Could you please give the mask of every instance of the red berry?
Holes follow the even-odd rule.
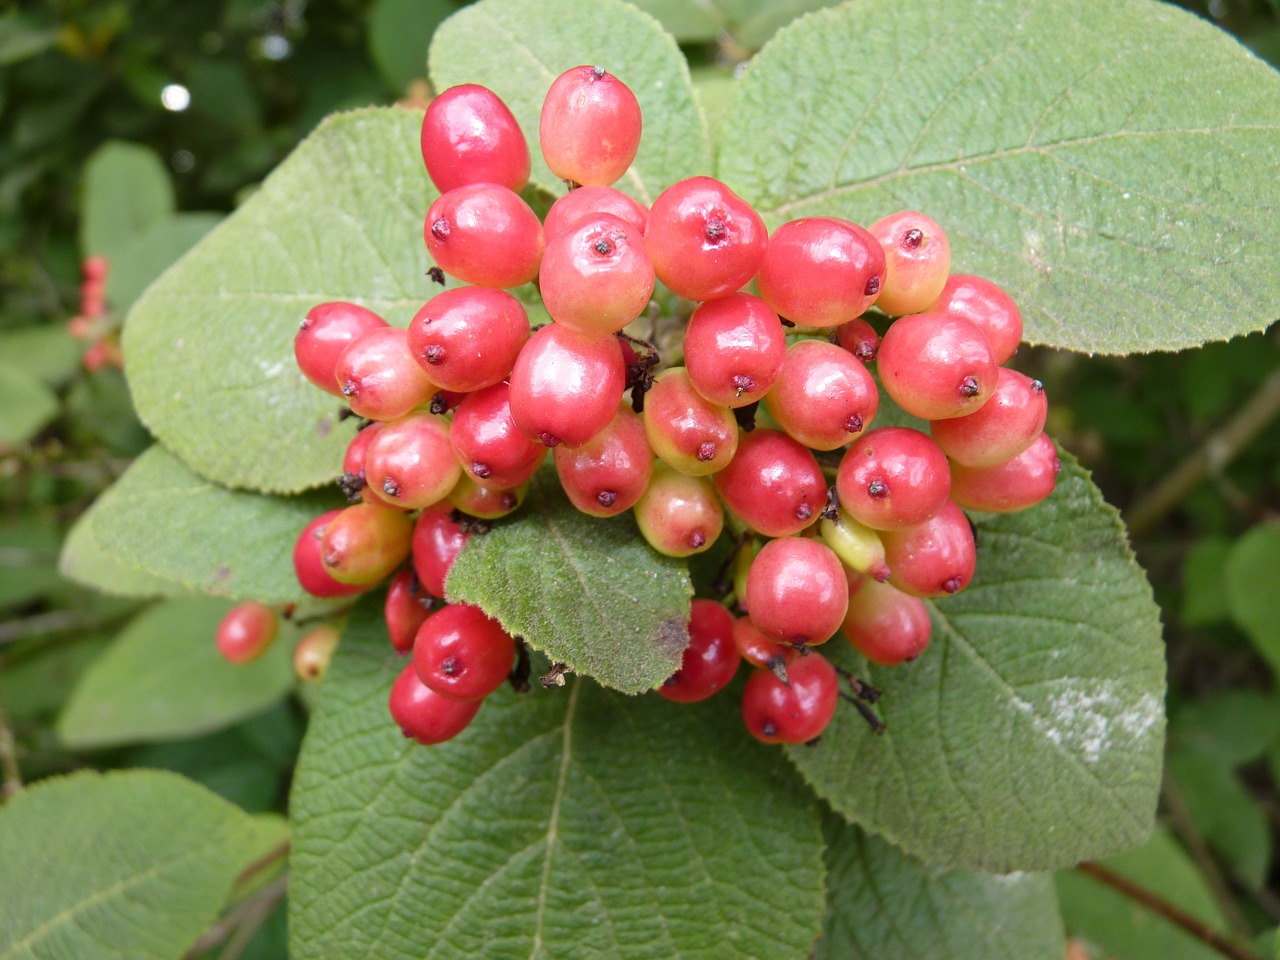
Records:
[[[314,596],[325,598],[336,598],[354,595],[367,589],[372,585],[347,584],[334,579],[324,566],[321,553],[321,543],[325,529],[330,521],[339,515],[340,510],[331,510],[315,518],[306,525],[295,542],[292,557],[296,578],[306,592]]]
[[[464,473],[449,495],[448,500],[451,505],[461,512],[473,517],[488,520],[497,519],[513,512],[521,505],[528,491],[528,484],[523,484],[514,488],[498,490],[486,487],[475,482],[470,475]]]
[[[995,389],[991,397],[979,410],[966,416],[935,421],[929,425],[933,439],[952,461],[971,467],[990,467],[1008,461],[1028,448],[1042,432],[1047,417],[1047,400],[1042,383],[1009,368],[1001,367],[998,371]]]
[[[821,468],[812,452],[782,432],[764,428],[758,428],[740,438],[736,457],[714,479],[715,488],[731,511],[744,523],[759,533],[772,537],[784,537],[801,531],[816,521],[827,500],[827,484]]]
[[[388,577],[409,555],[414,522],[408,514],[396,509],[361,502],[343,509],[326,524],[320,546],[324,569],[335,579],[348,584],[372,585]]]
[[[450,444],[450,425],[447,419],[429,414],[415,414],[385,425],[373,439],[366,452],[365,463],[366,482],[378,498],[387,504],[407,510],[422,508],[443,500],[457,481],[461,471]]]
[[[753,623],[769,638],[778,642],[796,645],[812,645],[824,643],[838,630],[846,612],[848,600],[848,583],[839,559],[830,548],[816,540],[793,537],[784,537],[767,542],[752,563],[747,577],[746,592],[749,614]]]
[[[100,283],[104,282],[109,272],[109,262],[105,256],[99,255],[92,255],[85,258],[82,263],[82,274],[85,280]]]
[[[469,392],[497,383],[508,375],[521,348],[529,336],[528,318],[520,302],[504,291],[488,287],[470,286],[443,292],[432,298],[415,315],[408,329],[409,350],[433,382],[446,391]]]
[[[635,506],[634,511],[639,530],[649,544],[661,554],[674,557],[686,557],[708,550],[721,533],[724,521],[723,509],[712,485],[706,478],[689,476],[658,464],[645,492]]]
[[[1053,491],[1061,465],[1055,445],[1046,434],[1041,433],[1026,450],[1004,463],[985,467],[970,467],[959,464],[952,464],[952,497],[960,506],[984,512],[1016,512],[1033,506],[1048,497]]]
[[[384,424],[373,421],[358,431],[348,445],[344,454],[342,469],[344,474],[338,483],[352,501],[358,499],[373,503],[384,502],[367,485],[366,460],[368,448]]]
[[[449,434],[453,450],[466,473],[475,481],[493,489],[509,489],[526,483],[546,457],[547,447],[531,440],[520,431],[513,419],[509,402],[510,389],[507,383],[501,382],[468,395],[460,404],[454,416]]]
[[[643,419],[648,442],[656,455],[673,468],[691,476],[705,476],[722,469],[733,460],[738,443],[738,425],[731,410],[708,401],[694,388],[684,367],[674,367],[660,373],[645,396]]]
[[[852,354],[865,364],[875,360],[878,354],[879,336],[869,322],[860,317],[837,328],[835,333],[838,345]]]
[[[970,321],[983,332],[990,345],[995,363],[1003,365],[1015,354],[1022,339],[1023,325],[1021,314],[1014,300],[994,282],[973,275],[953,274],[948,279],[937,298],[924,309],[933,312],[946,312]]]
[[[848,608],[841,630],[850,643],[868,660],[882,666],[892,666],[916,659],[926,649],[931,633],[931,621],[924,602],[891,586],[864,577],[857,589],[851,594]]]
[[[438,504],[421,511],[415,524],[412,537],[412,565],[420,583],[430,596],[441,598],[445,597],[445,584],[451,566],[469,538],[469,534],[463,531],[457,522],[451,519],[451,508]]]
[[[509,675],[515,653],[514,639],[478,607],[466,604],[449,604],[432,614],[420,627],[413,645],[413,665],[419,679],[434,691],[456,700],[479,701],[499,688]]]
[[[760,400],[778,377],[786,352],[785,334],[777,315],[759,298],[745,294],[733,294],[700,304],[692,313],[685,330],[683,340],[685,364],[691,384],[707,401],[723,407],[738,408]]]
[[[654,456],[648,445],[642,418],[624,405],[619,407],[611,423],[587,443],[574,449],[559,446],[553,451],[556,470],[566,494],[577,509],[590,515],[602,517],[614,516],[632,507],[646,490],[653,473]]]
[[[763,221],[753,208],[717,179],[703,176],[680,181],[664,190],[652,204],[645,232],[644,240],[659,279],[677,295],[699,301],[710,300],[737,291],[754,277],[765,251],[768,237]]]
[[[339,301],[320,304],[312,308],[303,319],[294,340],[294,354],[300,370],[315,385],[336,396],[342,396],[341,383],[335,379],[338,360],[347,347],[370,330],[387,327],[385,320],[375,313],[352,303]]]
[[[630,166],[639,148],[642,129],[641,109],[635,96],[627,85],[598,66],[577,66],[561,74],[551,85],[541,109],[539,135],[543,155],[553,174],[563,180],[576,184],[606,186],[618,180]]]
[[[945,455],[928,436],[912,428],[886,427],[870,431],[849,447],[839,465],[836,484],[841,507],[862,524],[877,530],[901,528],[919,524],[935,514],[946,500],[950,487],[950,473]]]
[[[625,368],[617,337],[584,338],[553,322],[537,331],[524,346],[511,373],[509,402],[515,423],[526,436],[547,446],[563,443],[570,447],[581,446],[608,426],[621,399],[625,384]]]
[[[766,743],[802,744],[811,741],[824,731],[833,717],[839,698],[839,678],[831,664],[817,652],[810,652],[807,656],[796,657],[787,666],[787,680],[785,684],[768,669],[757,669],[750,676],[743,690],[742,713],[747,730],[759,740]]]
[[[747,615],[734,620],[733,637],[736,646],[743,660],[756,667],[770,667],[775,663],[788,664],[801,654],[794,647],[777,643],[765,636]]]
[[[777,424],[791,437],[806,447],[824,451],[834,450],[858,438],[870,424],[878,410],[879,394],[874,380],[864,365],[849,352],[827,341],[803,340],[794,343],[788,348],[776,382],[765,397],[766,406]]]
[[[643,235],[649,212],[647,207],[618,190],[607,186],[583,186],[560,197],[552,204],[544,220],[544,234],[549,244],[558,233],[575,225],[578,221],[600,214],[608,214],[624,221],[637,231],[636,236]]]
[[[428,400],[438,389],[410,353],[406,329],[383,327],[369,330],[349,345],[340,356],[335,367],[335,381],[354,412],[364,418],[382,421],[398,419]]]
[[[567,227],[550,239],[540,267],[539,288],[547,311],[555,321],[583,336],[601,336],[617,332],[638,317],[646,308],[653,294],[655,279],[654,269],[644,248],[640,230],[610,214],[595,214]]]
[[[222,617],[215,634],[215,642],[220,653],[228,661],[234,664],[248,663],[263,655],[275,639],[279,628],[279,617],[273,609],[257,601],[250,601],[235,605]]]
[[[477,84],[465,84],[449,88],[434,98],[428,106],[421,131],[421,147],[427,173],[441,194],[463,185],[477,183],[495,183],[517,192],[527,184],[531,168],[531,156],[522,131],[508,107],[493,91]]]
[[[916,211],[902,211],[880,220],[870,226],[868,231],[879,241],[885,256],[885,276],[877,303],[878,308],[893,317],[926,311],[942,291],[950,270],[950,246],[945,233],[935,221]]]
[[[326,673],[340,639],[339,631],[333,626],[326,625],[313,628],[300,637],[294,651],[294,667],[296,675],[305,682],[315,682],[320,680]]]
[[[391,644],[398,653],[405,654],[411,650],[418,629],[432,611],[432,598],[421,585],[412,569],[403,569],[393,577],[389,586],[384,603],[384,618]]]
[[[881,533],[888,564],[891,570],[890,583],[907,593],[923,597],[946,596],[962,590],[972,579],[976,562],[976,545],[968,519],[956,504],[948,499],[933,517],[916,526]]]
[[[447,273],[467,283],[500,288],[515,287],[533,280],[537,276],[544,245],[542,226],[535,213],[519,195],[498,184],[476,183],[455,188],[437,199],[428,210],[424,228],[425,241],[432,259]]]
[[[971,414],[983,406],[995,390],[998,370],[989,346],[981,331],[966,320],[944,313],[926,313],[900,317],[889,327],[880,343],[877,367],[882,387],[903,410],[922,419],[937,420]]]
[[[480,708],[482,701],[460,701],[442,695],[421,683],[411,663],[404,667],[391,688],[388,705],[392,717],[406,737],[428,745],[447,741],[461,733],[471,721]]]
[[[709,698],[729,683],[736,672],[741,658],[734,640],[734,624],[732,615],[718,602],[696,598],[692,603],[689,627],[690,642],[683,655],[680,668],[657,689],[663,697],[675,702],[686,703],[697,702]]]
[[[760,294],[778,314],[797,324],[825,328],[844,324],[860,316],[878,299],[885,273],[885,257],[879,243],[865,228],[845,220],[823,217],[811,217],[790,221],[779,226],[770,237],[756,280]]]

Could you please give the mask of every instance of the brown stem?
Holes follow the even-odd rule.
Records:
[[[1262,960],[1258,956],[1179,907],[1153,892],[1104,866],[1095,862],[1087,862],[1077,865],[1076,869],[1106,885],[1164,918],[1185,932],[1232,960]]]
[[[197,939],[183,956],[183,960],[193,960],[224,941],[228,941],[228,948],[221,956],[227,960],[240,955],[266,918],[285,895],[287,890],[288,874],[283,874],[270,884],[264,887],[253,896],[238,904]]]
[[[1165,775],[1161,788],[1161,798],[1170,823],[1183,841],[1215,898],[1235,936],[1247,937],[1251,932],[1249,924],[1236,902],[1226,878],[1220,869],[1203,836],[1197,827],[1181,793],[1170,776]]]

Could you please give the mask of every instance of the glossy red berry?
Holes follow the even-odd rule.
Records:
[[[462,732],[478,712],[482,701],[465,701],[453,699],[438,693],[421,683],[411,662],[403,668],[391,688],[388,705],[391,716],[406,737],[427,745],[442,743],[453,738]]]
[[[931,422],[930,430],[934,440],[952,461],[971,467],[991,467],[1009,460],[1026,450],[1042,432],[1047,416],[1047,400],[1042,383],[1009,368],[1001,367],[998,371],[996,386],[992,396],[979,410],[966,416]]]
[[[732,411],[705,399],[694,387],[684,367],[672,367],[660,373],[645,396],[643,419],[648,442],[654,453],[669,466],[690,476],[705,476],[722,469],[733,460],[738,443],[738,427]]]
[[[563,489],[576,508],[590,515],[602,517],[614,516],[634,506],[648,487],[653,471],[654,457],[647,440],[642,418],[624,404],[618,408],[611,423],[591,440],[577,448],[556,447],[554,451],[555,466]]]
[[[433,99],[427,108],[421,132],[421,149],[428,175],[440,193],[471,183],[494,183],[519,192],[527,184],[531,168],[531,158],[528,146],[518,123],[505,103],[491,89],[475,84],[465,84],[448,88]]]
[[[692,313],[685,330],[683,340],[684,360],[690,382],[705,399],[722,407],[737,408],[761,400],[779,375],[787,349],[784,332],[778,317],[764,301],[752,295],[736,293],[700,304]]]
[[[985,467],[970,467],[959,464],[952,464],[952,498],[962,507],[985,512],[1014,512],[1029,508],[1047,498],[1053,491],[1061,465],[1055,445],[1047,435],[1041,433],[1027,449],[1004,463]]]
[[[810,652],[807,656],[796,657],[787,666],[787,680],[786,684],[768,669],[756,669],[748,679],[743,691],[742,714],[747,729],[757,739],[765,743],[803,744],[815,739],[826,729],[834,715],[839,699],[839,678],[833,667],[821,654]]]
[[[498,490],[486,487],[477,483],[468,475],[464,473],[449,495],[448,502],[459,511],[473,517],[488,520],[497,519],[512,513],[523,503],[528,491],[528,484],[523,484],[514,488]]]
[[[974,325],[958,317],[943,313],[925,313],[900,317],[889,328],[880,342],[877,369],[883,389],[906,412],[928,421],[968,415],[981,408],[995,391],[998,368],[985,337]]]
[[[478,607],[466,604],[449,604],[432,614],[419,629],[413,647],[413,666],[420,680],[436,692],[457,700],[475,701],[483,699],[503,684],[510,673],[515,652],[514,639]]]
[[[761,295],[778,314],[799,325],[826,328],[845,324],[864,313],[878,299],[885,274],[885,256],[877,240],[863,227],[845,220],[823,217],[810,217],[790,221],[779,226],[770,237],[755,280]]]
[[[1000,287],[991,281],[973,275],[951,274],[938,297],[924,309],[933,312],[946,312],[970,321],[981,330],[989,343],[995,363],[1003,365],[1015,354],[1022,339],[1023,327],[1021,313],[1013,299]]]
[[[297,364],[309,381],[323,390],[336,396],[342,396],[342,386],[335,378],[339,358],[349,345],[370,330],[387,327],[386,321],[372,311],[344,300],[319,304],[311,309],[303,319],[294,340],[294,353]]]
[[[546,310],[556,322],[584,336],[602,336],[615,333],[634,320],[646,309],[654,291],[655,274],[640,233],[634,226],[609,214],[597,214],[580,220],[550,238],[540,267],[539,286]]]
[[[368,446],[365,459],[366,482],[381,502],[406,510],[419,509],[444,500],[462,472],[450,446],[450,425],[448,419],[428,414],[414,414],[384,425]]]
[[[531,281],[537,276],[544,246],[542,226],[535,213],[519,195],[499,184],[477,183],[458,187],[439,197],[430,207],[425,220],[424,237],[431,257],[445,272],[467,283],[500,288],[514,287]]]
[[[426,303],[413,318],[408,329],[408,343],[411,354],[423,367],[429,378],[443,390],[461,392],[478,390],[498,382],[508,375],[521,348],[529,336],[528,318],[520,302],[504,291],[489,287],[470,286],[442,292]]]
[[[680,181],[664,190],[651,205],[644,240],[659,279],[677,295],[700,302],[736,292],[753,278],[765,253],[768,237],[763,221],[752,207],[720,181],[704,176]]]
[[[323,678],[329,666],[340,639],[339,631],[334,626],[324,625],[309,630],[299,638],[294,651],[294,667],[296,675],[304,682],[316,682]]]
[[[850,643],[868,660],[882,666],[892,666],[916,659],[926,649],[931,633],[931,621],[923,601],[899,590],[891,585],[864,578],[856,590],[852,592],[841,630]]]
[[[827,484],[821,468],[812,452],[782,432],[765,428],[758,428],[740,437],[737,454],[732,462],[714,477],[715,488],[731,511],[745,524],[765,536],[784,537],[801,531],[816,521],[827,500]]]
[[[824,643],[838,630],[846,612],[848,600],[848,585],[843,567],[833,550],[817,540],[793,537],[784,537],[767,542],[751,564],[746,583],[747,605],[752,622],[769,638],[777,642],[796,645],[812,645]]]
[[[642,537],[660,554],[675,557],[686,557],[708,550],[719,536],[724,524],[723,508],[709,479],[683,474],[658,464],[649,485],[633,509]]]
[[[511,374],[509,402],[515,423],[526,436],[547,446],[564,445],[574,447],[584,444],[609,424],[621,399],[625,384],[625,370],[621,348],[616,337],[584,338],[553,322],[537,331],[522,349]]]
[[[875,360],[878,353],[879,335],[869,322],[860,317],[837,328],[835,332],[836,342],[839,346],[848,351],[865,364]]]
[[[258,601],[249,601],[235,605],[224,615],[217,628],[215,638],[217,649],[226,660],[234,664],[248,663],[263,655],[275,640],[279,629],[279,617],[273,609]]]
[[[473,480],[492,489],[511,489],[528,481],[546,457],[547,447],[530,439],[515,425],[509,401],[510,389],[507,383],[500,382],[464,397],[454,415],[449,433],[451,445],[458,461]]]
[[[420,584],[433,597],[441,598],[445,597],[445,583],[452,564],[470,537],[451,516],[452,511],[447,505],[437,505],[422,510],[415,523],[412,538],[412,564]]]
[[[916,526],[881,533],[891,574],[889,582],[904,592],[923,597],[946,596],[960,591],[972,580],[976,563],[976,544],[968,519],[956,504],[948,499],[933,517]]]
[[[335,579],[348,584],[373,585],[388,577],[409,555],[414,522],[409,515],[397,509],[365,503],[359,503],[343,509],[326,524],[320,546],[321,557],[326,571]]]
[[[403,569],[392,578],[384,602],[384,620],[392,646],[398,653],[405,654],[411,650],[418,629],[431,613],[433,606],[433,599],[421,585],[412,569]]]
[[[335,381],[342,395],[356,414],[367,419],[386,421],[397,419],[429,400],[438,388],[411,355],[406,330],[392,327],[372,328],[349,345],[340,356],[335,367]]]
[[[640,145],[642,129],[641,109],[635,96],[626,84],[600,67],[585,65],[566,70],[553,82],[544,100],[540,116],[539,137],[543,155],[551,171],[562,180],[583,185],[609,185],[618,180],[632,163]]]
[[[794,647],[781,644],[769,639],[752,622],[748,616],[736,618],[733,625],[733,640],[743,660],[755,667],[772,667],[779,663],[785,665],[802,654]]]
[[[292,553],[295,575],[299,583],[306,592],[314,596],[331,599],[354,595],[368,589],[373,585],[347,584],[334,579],[322,563],[321,542],[328,523],[340,514],[341,510],[333,510],[322,514],[308,523],[299,534]]]
[[[949,242],[944,231],[935,221],[916,211],[901,211],[880,220],[870,226],[868,231],[879,241],[885,256],[885,277],[876,306],[892,317],[926,311],[943,289],[949,273],[951,256]]]
[[[776,423],[790,436],[806,447],[824,451],[834,450],[855,440],[869,427],[878,410],[879,394],[875,381],[862,362],[849,352],[834,344],[818,340],[803,340],[794,343],[788,348],[776,382],[765,397],[765,404]]]
[[[734,641],[733,618],[723,605],[711,600],[695,599],[692,603],[689,627],[690,642],[683,655],[680,668],[657,689],[663,697],[675,702],[688,703],[705,700],[725,687],[736,673],[741,657]]]
[[[920,431],[904,427],[885,427],[871,430],[848,448],[839,465],[836,484],[841,507],[860,523],[877,530],[901,528],[919,524],[935,514],[946,500],[950,487],[950,474],[947,459],[935,442]]]
[[[614,188],[606,186],[582,186],[560,197],[552,204],[544,220],[544,233],[548,243],[560,232],[575,225],[578,221],[600,214],[607,214],[622,220],[636,230],[636,236],[642,236],[648,217],[648,208],[636,200]]]

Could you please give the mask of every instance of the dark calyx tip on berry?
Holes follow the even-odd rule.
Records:
[[[593,65],[591,69],[592,77],[597,80],[603,79],[608,75],[604,68],[598,65]]]
[[[444,272],[439,266],[433,266],[427,270],[427,276],[434,282],[440,285],[445,285],[446,281]]]
[[[599,504],[605,508],[611,507],[616,503],[617,495],[615,491],[609,490],[602,490],[597,494],[596,499]]]
[[[775,654],[766,661],[765,665],[778,679],[783,685],[789,687],[789,680],[786,665],[786,658],[780,654]]]
[[[963,584],[963,578],[956,576],[948,579],[941,584],[942,590],[949,594],[954,594],[962,588]]]
[[[781,325],[785,328],[793,328],[797,325],[795,322],[789,319],[782,317],[779,318]]]
[[[485,463],[477,461],[472,463],[471,470],[472,474],[478,479],[483,480],[488,479],[492,473],[490,466]]]
[[[359,383],[353,379],[347,379],[342,385],[341,390],[344,396],[349,397],[359,395]]]
[[[515,493],[506,490],[500,498],[500,504],[503,509],[510,510],[514,509],[518,504],[518,498]]]
[[[771,721],[766,721],[761,728],[763,735],[767,737],[772,737],[777,735],[778,731],[777,725]]]
[[[864,420],[860,414],[855,413],[851,415],[845,420],[844,425],[847,432],[853,433],[857,433],[862,431],[864,427]]]
[[[877,344],[870,340],[863,340],[857,347],[854,352],[855,357],[867,364],[876,359],[877,351]]]
[[[446,352],[443,346],[437,345],[430,345],[423,352],[423,357],[429,365],[436,365],[442,362],[446,356]]]
[[[1043,382],[1037,379],[1033,379],[1030,384],[1030,388],[1033,393],[1038,394],[1045,392]]]
[[[807,503],[800,503],[795,510],[795,515],[797,519],[804,521],[810,520],[813,516],[813,509],[811,505]]]
[[[401,489],[397,482],[393,479],[388,477],[384,479],[382,486],[383,493],[387,496],[396,497],[400,495]]]
[[[677,686],[679,682],[680,671],[678,671],[669,677],[663,682],[663,686],[668,688]]]
[[[864,294],[867,296],[874,296],[879,293],[881,285],[881,279],[879,275],[874,275],[868,279],[864,288]]]
[[[713,243],[719,243],[725,239],[728,233],[728,228],[724,220],[717,216],[712,216],[705,221],[704,231],[704,235],[707,240]]]
[[[448,400],[442,392],[437,392],[432,396],[429,407],[430,414],[439,415],[446,413],[449,408]]]
[[[877,499],[881,499],[889,494],[889,487],[881,479],[877,478],[872,480],[867,487],[867,492],[870,497]]]
[[[451,225],[448,219],[442,217],[438,219],[432,224],[431,231],[432,236],[436,239],[442,241],[446,240],[449,236],[451,232]]]
[[[349,502],[358,502],[361,498],[361,492],[365,485],[365,479],[358,474],[350,472],[344,472],[337,482],[339,487]]]
[[[959,393],[966,397],[974,397],[980,392],[981,388],[976,378],[972,376],[966,376],[960,381]]]
[[[755,390],[756,386],[756,381],[752,376],[739,374],[732,377],[731,382],[736,391],[736,394],[739,398],[744,392],[750,392]]]
[[[823,519],[829,520],[837,524],[840,522],[839,507],[839,498],[836,485],[828,486],[826,502],[819,516]]]
[[[453,676],[461,671],[461,665],[456,657],[450,656],[443,660],[440,665],[441,672],[447,676]]]
[[[718,451],[717,445],[712,441],[704,441],[698,448],[696,455],[697,460],[705,463],[714,460]]]
[[[878,583],[884,583],[888,581],[891,575],[891,571],[888,565],[884,563],[878,563],[870,566],[865,572],[869,576]]]
[[[310,327],[312,322],[310,318],[304,316],[299,325],[299,330],[301,331],[306,330]]]
[[[613,243],[607,238],[601,237],[594,242],[593,247],[595,253],[601,256],[608,256],[612,254],[615,248]]]
[[[538,441],[548,447],[555,447],[561,443],[561,438],[544,431],[540,431],[537,436]]]
[[[901,245],[905,250],[914,250],[920,247],[924,239],[923,231],[918,228],[911,228],[902,236]]]
[[[688,540],[689,545],[694,549],[699,549],[706,544],[706,535],[701,531],[694,531],[689,535]]]

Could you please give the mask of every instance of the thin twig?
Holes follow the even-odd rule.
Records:
[[[1280,369],[1276,369],[1236,414],[1129,510],[1126,517],[1131,535],[1139,537],[1153,530],[1163,517],[1185,499],[1203,479],[1219,473],[1264,429],[1280,415]]]
[[[287,892],[288,876],[287,872],[252,896],[238,904],[197,939],[183,956],[185,960],[192,960],[227,940],[229,952],[237,941],[234,935],[243,928],[248,930],[249,939]],[[235,956],[239,955],[247,944],[247,940],[239,945]],[[224,952],[223,957],[230,960],[228,953]]]
[[[71,609],[57,609],[21,618],[0,624],[0,646],[33,637],[75,630],[93,629],[104,626],[118,618],[86,617],[81,612]]]
[[[1086,862],[1077,865],[1076,869],[1106,885],[1164,918],[1185,932],[1232,960],[1262,960],[1257,955],[1157,894],[1102,865],[1094,862]]]

